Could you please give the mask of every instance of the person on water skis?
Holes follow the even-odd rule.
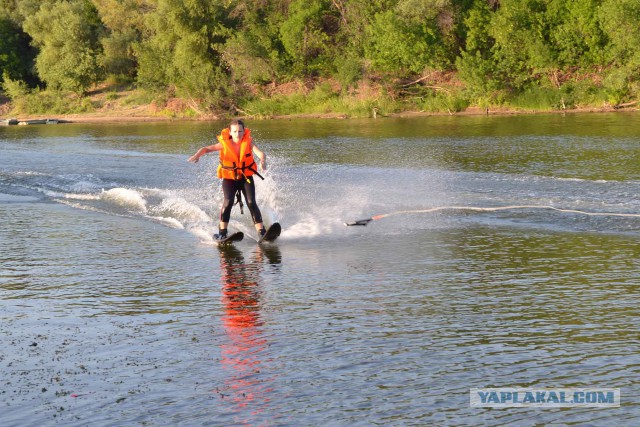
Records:
[[[258,171],[254,156],[258,158],[261,172],[266,170],[266,155],[253,143],[250,130],[246,128],[242,120],[232,120],[228,128],[222,130],[221,134],[217,137],[218,143],[200,148],[188,161],[196,164],[205,153],[219,152],[220,163],[217,168],[217,176],[222,179],[223,203],[220,212],[219,233],[215,236],[219,241],[227,238],[227,229],[235,196],[242,207],[240,192],[244,195],[245,199],[256,229],[261,238],[266,232],[263,222],[261,213],[256,202],[254,180],[251,178],[255,175],[262,177]]]

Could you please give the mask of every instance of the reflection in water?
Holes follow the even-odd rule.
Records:
[[[260,317],[261,297],[260,273],[266,258],[269,264],[278,264],[282,261],[279,250],[276,246],[264,247],[258,246],[250,261],[246,262],[242,252],[233,246],[219,246],[221,272],[223,313],[222,322],[228,341],[221,346],[221,351],[223,368],[230,374],[225,383],[225,390],[221,392],[224,399],[233,402],[233,412],[241,415],[242,419],[237,421],[244,423],[250,422],[252,418],[264,411],[270,400],[269,396],[271,389],[262,369],[266,349],[268,344],[261,329],[262,321]]]

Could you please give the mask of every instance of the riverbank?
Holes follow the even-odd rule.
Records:
[[[67,123],[97,123],[142,122],[193,121],[210,121],[223,120],[227,118],[214,115],[202,115],[195,117],[183,117],[153,112],[148,106],[139,106],[134,108],[105,112],[96,112],[80,114],[45,115],[8,115],[0,116],[0,120],[7,120],[14,119],[19,122],[34,121],[49,119],[57,120],[60,124]],[[423,117],[452,115],[450,116],[511,115],[536,114],[568,114],[589,113],[638,112],[640,108],[616,108],[606,106],[599,108],[579,108],[560,110],[529,110],[502,108],[486,109],[471,107],[459,112],[441,112],[405,111],[386,114],[371,114],[370,119]],[[249,118],[253,120],[329,119],[350,119],[349,115],[341,113],[328,113],[318,114],[311,113],[307,114],[278,115],[257,117],[249,116],[238,116],[242,118]]]
[[[226,120],[232,116],[254,120],[303,119],[332,119],[369,118],[376,119],[406,117],[504,115],[541,114],[565,114],[639,111],[638,104],[634,102],[614,106],[606,104],[573,108],[558,109],[542,108],[525,108],[509,106],[492,106],[485,108],[470,106],[458,111],[453,111],[440,106],[444,111],[425,111],[406,105],[406,110],[398,111],[402,106],[398,103],[381,108],[370,106],[376,105],[381,93],[379,89],[355,95],[352,101],[370,107],[359,107],[348,114],[349,104],[330,106],[335,112],[309,112],[290,114],[285,113],[281,114],[252,114],[237,107],[235,116],[232,112],[214,114],[201,111],[194,102],[179,98],[169,98],[162,101],[144,101],[140,90],[102,86],[87,95],[86,101],[92,106],[90,112],[59,114],[53,113],[29,114],[18,114],[8,98],[0,97],[0,122],[10,120],[22,122],[53,119],[61,123],[107,123],[130,122],[204,121]],[[286,87],[273,94],[272,104],[277,106],[278,102],[291,103],[289,98],[298,95],[301,89],[296,87]],[[272,111],[280,108],[264,108],[257,110]]]

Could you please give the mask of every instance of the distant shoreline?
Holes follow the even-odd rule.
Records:
[[[210,116],[188,117],[173,117],[162,115],[129,114],[126,110],[120,114],[109,114],[93,113],[64,115],[21,115],[15,116],[3,115],[0,120],[16,119],[22,121],[44,119],[57,119],[61,124],[68,123],[122,123],[165,122],[212,121],[225,121],[229,117]],[[571,114],[586,113],[639,112],[640,108],[615,108],[611,107],[593,108],[583,108],[560,110],[542,110],[538,111],[501,108],[495,109],[484,109],[472,107],[460,112],[438,112],[408,111],[386,114],[378,114],[376,118],[368,117],[374,120],[389,118],[411,118],[435,116],[496,116],[542,114]],[[265,120],[321,119],[351,119],[348,115],[340,113],[330,113],[318,114],[311,113],[307,114],[279,115],[264,117],[255,117],[247,116],[242,118],[258,121]]]

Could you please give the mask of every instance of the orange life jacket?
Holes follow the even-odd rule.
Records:
[[[237,180],[250,177],[257,172],[256,165],[253,155],[251,133],[249,129],[245,128],[245,132],[241,141],[239,153],[234,150],[233,143],[229,128],[225,128],[217,138],[221,144],[222,148],[219,153],[220,163],[217,169],[217,174],[218,178]]]

